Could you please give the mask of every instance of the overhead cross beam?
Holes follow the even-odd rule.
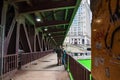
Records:
[[[65,37],[52,37],[55,39],[63,39]]]
[[[61,32],[65,32],[67,30],[65,29],[48,29],[48,31],[46,32],[45,30],[44,33],[53,33]]]
[[[65,25],[69,24],[69,21],[60,21],[54,20],[56,21],[49,21],[41,22],[37,22],[36,25],[38,27],[45,27],[50,26],[48,27],[52,26],[51,27],[58,25],[63,25],[67,24]]]
[[[64,37],[66,35],[52,35],[52,37]]]
[[[62,33],[67,32],[65,31],[58,31],[54,32],[51,32],[51,34]]]
[[[57,20],[56,14],[54,10],[53,12],[53,16],[54,20]]]
[[[20,2],[27,1],[29,0],[13,0],[13,2]]]
[[[64,16],[65,19],[63,20],[67,20],[68,13],[68,9],[66,9],[65,12],[65,18]],[[65,27],[67,25],[64,25],[64,29]]]
[[[68,9],[66,9],[65,12],[65,17],[64,17],[66,21],[68,13]]]
[[[62,32],[60,31],[66,31],[66,29],[61,28],[59,29],[49,29],[48,32],[60,32],[58,31]]]
[[[48,11],[61,9],[72,8],[74,8],[76,4],[76,1],[78,0],[70,0],[68,1],[49,1],[48,3],[44,2],[38,3],[40,4],[35,4],[32,6],[30,6],[22,4],[19,6],[19,13],[30,13],[39,12]],[[33,8],[33,6],[34,6],[34,7]]]
[[[58,37],[60,38],[53,38],[57,41],[61,41],[65,38]]]
[[[27,4],[31,6],[33,6],[30,0],[13,0],[14,3],[15,2],[22,2],[26,1]],[[12,0],[11,0],[11,1],[12,1]]]
[[[63,42],[63,39],[59,40],[61,39],[56,39],[54,40],[58,43],[59,42]]]
[[[58,33],[52,33],[51,35],[55,36],[64,35],[65,35],[65,32],[60,32]]]
[[[64,39],[55,39],[55,40],[57,43],[62,42],[63,42]]]
[[[54,36],[65,35],[65,33],[53,33],[50,35]]]

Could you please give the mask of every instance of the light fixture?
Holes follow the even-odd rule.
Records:
[[[45,28],[44,31],[47,31],[49,29]]]
[[[96,22],[99,23],[101,22],[101,19],[97,19]]]
[[[36,21],[39,22],[42,20],[40,18],[36,18]]]
[[[52,34],[49,33],[48,35],[50,36]]]
[[[94,32],[98,30],[94,29],[93,29]]]

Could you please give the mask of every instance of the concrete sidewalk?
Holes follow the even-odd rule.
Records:
[[[13,80],[70,80],[67,71],[64,70],[64,66],[57,66],[57,58],[56,56],[58,55],[54,54],[50,54],[40,59],[30,63],[22,67],[22,69],[17,72],[13,78]]]

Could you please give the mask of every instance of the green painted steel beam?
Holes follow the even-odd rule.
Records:
[[[31,16],[32,15],[26,14],[22,15],[33,25],[35,25],[35,22]]]

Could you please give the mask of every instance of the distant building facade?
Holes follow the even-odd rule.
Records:
[[[72,24],[67,36],[65,40],[66,43],[68,43],[76,45],[83,46],[83,47],[86,46],[90,46],[91,44],[91,18],[92,16],[90,8],[90,4],[89,0],[82,0],[79,8],[78,9],[78,10]]]

